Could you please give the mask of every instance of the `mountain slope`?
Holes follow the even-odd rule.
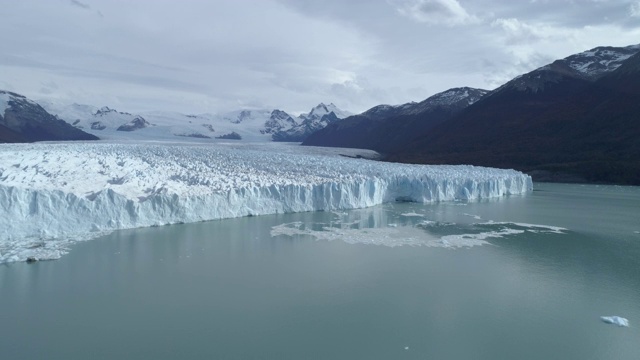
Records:
[[[0,125],[0,143],[15,143],[28,142],[25,138],[24,136],[23,136],[19,133],[10,129],[3,125]]]
[[[86,133],[72,126],[50,114],[37,104],[23,96],[15,93],[4,91],[0,91],[0,142],[22,142],[45,141],[76,140],[97,140],[98,137]]]
[[[640,146],[637,140],[640,136],[640,46],[623,48],[598,48],[582,54],[580,65],[574,56],[560,60],[510,81],[447,122],[442,124],[391,155],[386,159],[400,162],[466,164],[513,168],[531,173],[536,180],[607,182],[640,185]],[[606,70],[582,72],[594,63],[607,66]],[[609,55],[608,59],[591,59],[584,54],[604,54]],[[611,58],[623,60],[616,63]],[[636,53],[627,57],[629,51]]]
[[[379,105],[361,114],[349,117],[339,122],[333,123],[309,136],[302,145],[346,147],[372,149],[384,153],[394,151],[413,139],[427,132],[435,126],[449,119],[466,107],[483,97],[489,91],[464,87],[451,89],[432,96],[419,103],[409,103],[397,106]]]

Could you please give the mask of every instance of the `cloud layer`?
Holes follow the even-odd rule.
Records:
[[[494,88],[510,78],[559,58],[600,45],[622,46],[640,42],[640,5],[639,1],[557,0],[534,0],[525,2],[477,0],[324,0],[236,0],[193,0],[185,3],[168,0],[144,1],[104,0],[23,0],[3,3],[3,20],[0,24],[0,88],[17,91],[33,98],[111,106],[128,112],[156,109],[189,112],[215,112],[246,108],[280,108],[293,112],[306,111],[319,102],[330,102],[357,113],[377,104],[419,101],[437,92],[456,86]]]
[[[475,22],[479,20],[475,17],[470,15],[461,5],[457,0],[405,0],[395,2],[398,13],[416,21],[436,25],[442,24],[452,26]]]

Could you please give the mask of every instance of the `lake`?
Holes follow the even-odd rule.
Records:
[[[283,214],[121,231],[73,246],[69,254],[56,261],[0,264],[0,358],[7,359],[488,359],[640,359],[640,187],[630,187],[536,183],[531,194],[484,201],[429,204],[395,203],[354,211]],[[629,328],[603,323],[599,317],[613,315],[629,318]]]

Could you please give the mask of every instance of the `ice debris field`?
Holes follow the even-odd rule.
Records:
[[[396,164],[342,156],[347,150],[326,149],[264,143],[251,145],[206,144],[54,143],[5,144],[0,147],[0,263],[25,260],[29,257],[40,259],[58,259],[73,241],[89,239],[114,230],[265,214],[362,208],[393,201],[429,202],[482,199],[532,191],[532,182],[529,176],[516,171],[467,166],[435,166]]]

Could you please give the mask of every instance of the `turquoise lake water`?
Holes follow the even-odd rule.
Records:
[[[362,210],[274,215],[113,232],[107,236],[75,245],[69,254],[58,260],[32,264],[18,263],[0,265],[0,359],[640,359],[640,188],[590,185],[535,184],[534,193],[488,201],[432,204],[395,203]],[[606,324],[599,317],[614,315],[629,319],[629,328]]]

